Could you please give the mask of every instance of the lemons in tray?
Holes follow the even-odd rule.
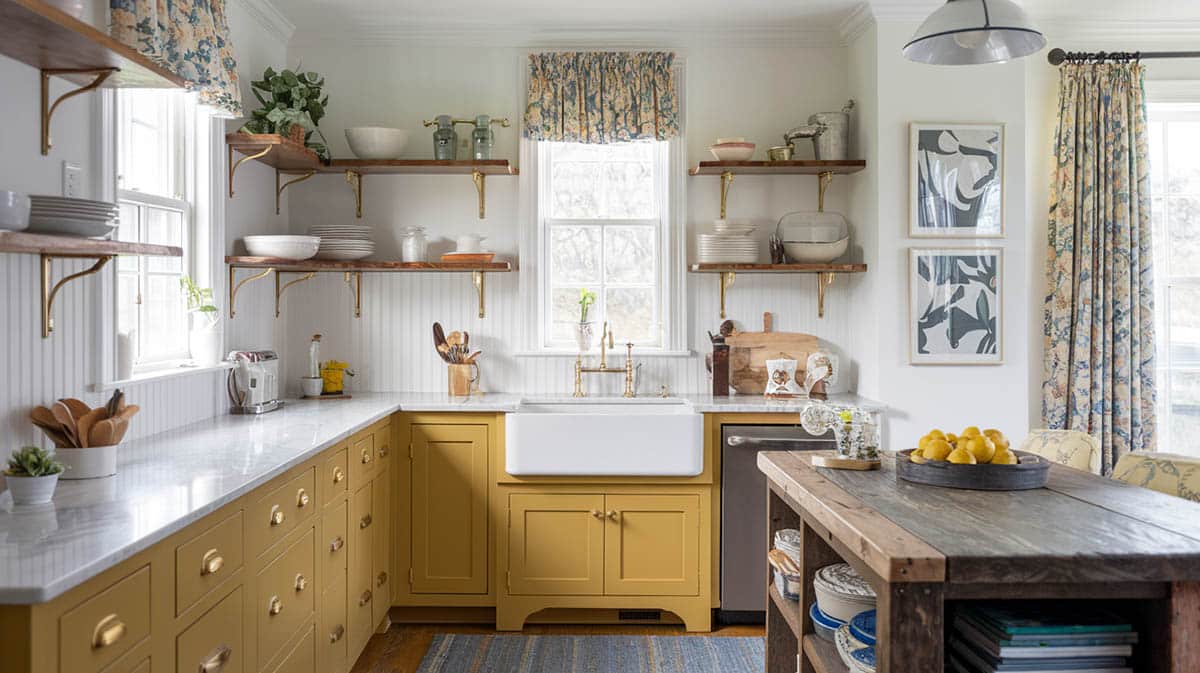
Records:
[[[934,461],[944,461],[956,464],[994,464],[1013,465],[1019,462],[1017,456],[1010,450],[1010,442],[1001,431],[993,428],[982,430],[977,426],[967,426],[960,434],[946,433],[939,429],[934,429],[919,439],[917,450],[913,450],[909,457],[912,462],[923,463]]]

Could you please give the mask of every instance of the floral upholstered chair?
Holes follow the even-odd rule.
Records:
[[[1128,483],[1194,501],[1200,502],[1200,458],[1157,452],[1132,452],[1121,457],[1114,468],[1112,477]]]
[[[1060,430],[1038,429],[1032,431],[1018,449],[1035,454],[1057,463],[1076,469],[1090,472],[1097,475],[1101,474],[1101,448],[1098,440],[1084,432],[1073,430]]]

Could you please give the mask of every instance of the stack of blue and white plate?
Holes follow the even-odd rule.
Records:
[[[839,627],[835,635],[835,642],[841,659],[851,673],[876,673],[875,656],[875,610],[870,610],[855,616],[850,622]]]
[[[110,202],[43,195],[30,195],[29,231],[40,233],[86,237],[106,237],[116,229],[118,222],[118,206]]]

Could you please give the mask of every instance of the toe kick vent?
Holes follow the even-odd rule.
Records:
[[[657,621],[661,620],[661,610],[618,610],[618,619],[622,621]]]

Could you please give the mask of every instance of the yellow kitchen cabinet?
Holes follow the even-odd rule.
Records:
[[[365,645],[374,629],[373,610],[373,540],[374,528],[372,484],[367,483],[354,492],[350,499],[351,525],[348,562],[348,611],[347,624],[349,656],[350,660],[355,659]]]
[[[392,604],[392,556],[391,513],[392,509],[390,479],[390,475],[384,462],[380,471],[372,483],[372,512],[375,519],[372,525],[372,563],[373,585],[372,616],[376,626],[384,621]]]
[[[242,618],[243,614],[243,590],[239,587],[223,599],[177,638],[176,655],[176,669],[179,673],[194,671],[228,673],[247,673],[252,669],[247,666],[243,644],[244,631]]]
[[[604,570],[605,499],[603,495],[579,494],[512,494],[509,499],[509,566],[507,579],[508,591],[513,594],[534,595],[599,595],[603,593],[605,575]]]
[[[611,595],[694,596],[699,594],[699,497],[694,495],[631,495],[614,494],[605,497],[604,576],[604,594]]]
[[[347,669],[347,592],[346,570],[336,571],[334,579],[329,583],[322,596],[317,638],[319,670],[323,673],[339,673]]]
[[[266,667],[304,624],[311,624],[315,612],[318,590],[313,579],[315,555],[315,531],[310,527],[297,533],[299,537],[288,540],[280,554],[258,574],[256,599],[258,664],[260,670]]]

